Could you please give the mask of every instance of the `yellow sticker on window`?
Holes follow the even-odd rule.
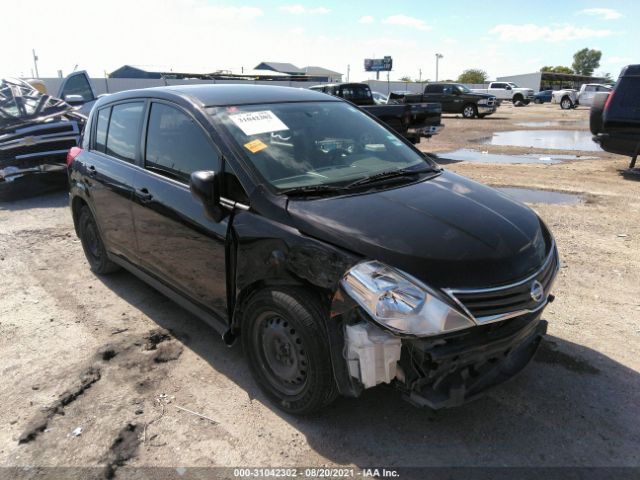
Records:
[[[244,143],[244,147],[248,149],[251,153],[255,153],[254,154],[267,148],[267,146],[265,143],[258,139],[252,141],[245,144]]]

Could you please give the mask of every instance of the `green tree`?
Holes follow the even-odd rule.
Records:
[[[488,78],[487,74],[484,70],[478,69],[467,69],[459,76],[457,81],[461,83],[478,84],[485,83]]]
[[[563,66],[545,66],[540,69],[541,73],[542,72],[563,73],[568,74],[573,74],[574,70],[569,67]]]
[[[594,70],[599,67],[602,54],[602,52],[594,49],[585,48],[580,50],[574,54],[574,60],[572,65],[573,69],[577,74],[589,76],[592,75]]]

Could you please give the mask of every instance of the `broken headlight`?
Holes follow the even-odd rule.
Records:
[[[341,282],[344,289],[377,323],[396,333],[423,336],[435,335],[471,327],[475,324],[472,320],[445,302],[431,289],[415,278],[401,271],[377,261],[367,261],[356,265],[347,271]]]

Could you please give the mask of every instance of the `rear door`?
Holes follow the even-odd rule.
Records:
[[[191,114],[177,105],[162,101],[151,101],[145,131],[142,156],[144,171],[135,177],[133,212],[141,266],[155,277],[222,319],[226,319],[225,242],[228,224],[227,220],[216,223],[205,217],[202,203],[193,197],[189,189],[189,177],[192,172],[200,170],[221,171],[221,155],[208,134]]]
[[[84,155],[82,168],[84,180],[103,239],[108,250],[131,261],[135,259],[137,250],[132,218],[133,182],[137,170],[135,163],[140,153],[139,149],[144,107],[144,101],[129,101],[102,107],[95,115],[96,119],[88,155]]]

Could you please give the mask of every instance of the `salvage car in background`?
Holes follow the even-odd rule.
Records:
[[[66,184],[65,158],[69,149],[77,143],[86,118],[63,100],[44,94],[26,82],[18,79],[5,79],[0,81],[0,199],[5,200],[59,188]]]
[[[58,98],[48,94],[44,82],[38,79],[27,80],[7,79],[0,81],[0,200],[7,200],[46,192],[66,187],[67,181],[65,162],[67,151],[77,143],[87,117],[97,98],[88,75],[84,70],[70,74],[64,79],[58,90]]]
[[[510,82],[490,82],[487,89],[472,89],[471,91],[478,93],[485,93],[495,96],[500,101],[506,100],[511,101],[515,104],[519,103],[521,104],[528,105],[534,98],[534,89],[519,87],[516,83]]]
[[[581,86],[580,90],[572,89],[565,89],[554,91],[552,94],[552,98],[551,102],[555,104],[560,104],[562,109],[569,109],[577,107],[578,105],[587,106],[591,106],[595,95],[602,92],[606,93],[611,91],[612,87],[607,85],[599,84],[585,84]]]
[[[444,83],[431,83],[425,86],[423,95],[400,92],[392,92],[389,97],[388,103],[405,103],[438,102],[442,107],[442,113],[462,113],[464,118],[483,118],[494,113],[498,105],[496,97],[490,94],[474,92],[469,89],[464,85],[456,83]]]
[[[535,94],[533,99],[534,103],[539,104],[545,103],[547,102],[551,102],[552,94],[553,90],[542,90],[544,91],[540,91]]]
[[[345,100],[304,89],[250,85],[190,85],[121,92],[99,100],[92,111],[80,146],[69,151],[70,201],[72,217],[90,267],[97,274],[107,274],[123,266],[213,326],[228,343],[240,337],[253,375],[267,396],[286,412],[301,414],[323,408],[339,395],[355,396],[381,383],[392,383],[412,404],[440,408],[458,405],[515,375],[529,363],[547,329],[540,313],[553,298],[550,292],[560,264],[553,236],[535,212],[495,190],[445,170],[392,129]]]
[[[413,143],[419,143],[421,138],[429,138],[439,132],[444,127],[441,123],[441,106],[436,103],[430,103],[422,102],[418,105],[392,105],[388,103],[380,105],[375,102],[369,85],[361,83],[342,83],[340,84],[326,84],[309,87],[311,90],[318,91],[342,98],[358,106],[381,120]]]
[[[614,89],[609,92],[596,93],[590,113],[590,129],[594,135],[593,140],[597,143],[606,151],[613,153],[632,157],[629,169],[629,173],[639,174],[635,169],[637,157],[640,153],[640,65],[629,65],[622,70]]]

